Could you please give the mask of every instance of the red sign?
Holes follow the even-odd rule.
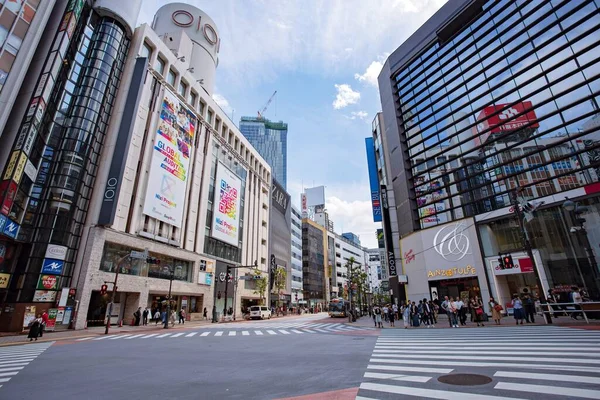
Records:
[[[518,259],[519,266],[522,273],[527,273],[534,272],[533,264],[531,259],[529,258]]]
[[[410,251],[404,253],[404,256],[406,264],[409,264],[410,262],[415,260],[415,256],[413,249],[408,250]]]
[[[57,281],[56,277],[52,275],[47,275],[42,277],[42,283],[45,289],[52,289],[56,285],[56,281]]]
[[[4,195],[3,198],[1,209],[2,214],[8,215],[14,201],[15,196],[17,189],[17,185],[14,181],[10,180],[4,180],[0,185],[0,195]]]
[[[477,134],[483,133],[483,135],[476,137],[475,141],[477,145],[484,143],[491,134],[503,133],[518,130],[523,128],[534,129],[539,127],[532,103],[529,101],[524,101],[508,107],[508,104],[491,105],[483,109],[477,117],[478,124],[476,127]]]

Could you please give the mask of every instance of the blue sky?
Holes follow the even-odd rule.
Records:
[[[288,123],[288,188],[294,204],[299,205],[299,195],[304,187],[324,185],[326,189],[326,207],[338,233],[351,231],[359,235],[364,246],[376,247],[375,230],[381,226],[372,222],[364,137],[370,136],[371,122],[381,106],[376,81],[384,59],[444,4],[446,0],[236,0],[183,0],[207,12],[216,23],[222,42],[214,98],[237,123],[242,115],[255,116],[275,90],[279,92],[264,115],[271,120],[282,120]],[[156,10],[168,1],[158,0],[143,0],[143,8],[137,24],[150,23]]]

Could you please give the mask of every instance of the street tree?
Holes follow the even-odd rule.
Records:
[[[274,277],[274,281],[273,288],[274,286],[274,291],[277,295],[277,302],[279,305],[279,295],[283,290],[286,286],[287,272],[285,268],[279,267],[278,267],[275,272]]]
[[[255,289],[252,294],[256,294],[260,296],[260,305],[264,305],[265,294],[267,290],[268,282],[266,277],[262,276],[262,272],[260,271],[254,271],[255,275],[260,276],[260,278],[254,280],[255,284]]]

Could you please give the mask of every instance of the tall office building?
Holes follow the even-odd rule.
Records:
[[[262,117],[242,117],[240,121],[240,131],[271,167],[273,176],[287,191],[287,141],[288,125],[282,121],[276,122],[271,121]]]
[[[572,285],[583,288],[594,298],[600,298],[600,196],[598,151],[600,144],[600,3],[596,0],[537,2],[523,2],[487,0],[450,0],[388,58],[378,79],[383,114],[381,130],[388,167],[388,188],[394,193],[397,209],[392,213],[401,238],[402,261],[408,278],[408,291],[410,299],[448,295],[463,297],[477,295],[486,299],[491,294],[503,304],[509,301],[513,293],[529,292],[539,296],[551,288],[565,301]],[[524,226],[531,242],[532,253],[523,252],[523,234],[514,214],[517,207],[525,213]],[[498,261],[498,253],[512,257],[514,264],[507,268]]]
[[[138,307],[186,309],[192,318],[201,318],[204,307],[220,314],[231,306],[238,315],[243,302],[259,299],[252,289],[226,281],[227,265],[255,267],[268,272],[269,210],[271,187],[271,169],[211,98],[221,42],[215,22],[199,9],[184,3],[170,3],[158,9],[152,27],[146,24],[134,29],[142,0],[123,1],[115,0],[58,0],[54,8],[25,79],[9,118],[20,123],[7,125],[0,139],[0,151],[11,150],[4,165],[0,192],[0,244],[3,253],[0,275],[7,288],[0,288],[3,312],[0,316],[0,330],[21,330],[34,309],[49,309],[57,316],[56,329],[103,324],[107,317],[115,323],[130,315]],[[118,287],[111,316],[106,312],[110,296],[101,292],[102,284],[115,281],[118,270]],[[234,274],[242,274],[249,269],[239,268]]]
[[[296,306],[304,304],[303,289],[302,258],[302,217],[299,209],[292,205],[291,210],[291,253],[292,275],[292,280],[291,284],[292,292],[292,304]]]

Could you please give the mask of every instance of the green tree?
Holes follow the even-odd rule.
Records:
[[[279,305],[279,295],[286,287],[287,272],[286,268],[278,267],[275,272],[274,277],[274,281],[273,285],[274,291],[277,295],[277,302]]]
[[[267,290],[268,282],[266,277],[262,276],[262,272],[260,270],[256,270],[253,275],[257,275],[261,277],[257,279],[255,279],[255,290],[252,292],[260,296],[260,304],[264,306],[264,302],[265,294]]]

